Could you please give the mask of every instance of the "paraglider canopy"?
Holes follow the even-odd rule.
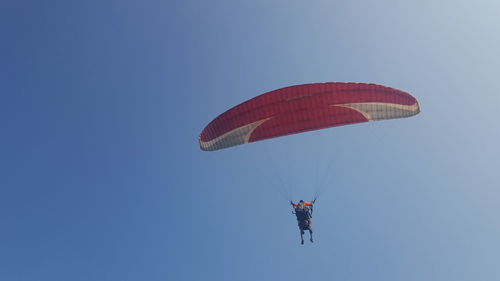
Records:
[[[413,96],[400,90],[376,84],[335,82],[307,84],[287,87],[266,93],[246,101],[232,108],[218,116],[204,128],[199,137],[199,143],[202,150],[210,151],[222,149],[242,144],[293,134],[332,127],[364,122],[413,116],[419,113],[419,104]]]

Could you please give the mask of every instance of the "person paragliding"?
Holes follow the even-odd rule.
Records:
[[[420,108],[417,99],[404,91],[381,85],[366,83],[344,82],[328,82],[298,85],[286,87],[265,93],[245,101],[227,110],[218,116],[205,126],[199,136],[199,145],[201,150],[208,151],[215,151],[259,141],[312,131],[366,122],[409,117],[420,113]],[[294,209],[301,235],[301,243],[304,243],[303,236],[305,229],[310,232],[310,241],[313,242],[311,225],[313,202],[306,202],[302,200],[297,204],[291,203]],[[290,200],[290,196],[286,196],[285,200]]]
[[[301,238],[301,244],[304,244],[304,238],[303,240],[304,230],[308,230],[310,234],[310,240],[311,244],[313,241],[312,232],[313,234],[312,227],[312,210],[315,200],[311,202],[305,202],[302,200],[300,200],[299,203],[295,204],[291,200],[290,202],[295,211],[291,212],[296,215],[297,220]]]

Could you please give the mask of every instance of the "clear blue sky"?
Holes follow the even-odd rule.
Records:
[[[389,1],[274,1],[264,0],[242,1],[43,1],[3,0],[0,4],[0,280],[12,281],[97,280],[322,280],[439,281],[500,280],[500,178],[500,134],[498,109],[500,105],[500,4],[497,0]],[[232,106],[264,92],[289,85],[330,81],[372,82],[391,86],[412,93],[421,103],[421,114],[411,118],[344,127],[208,153],[198,149],[197,135],[212,118]],[[277,172],[294,192],[294,200],[311,198],[315,166],[307,161],[330,163],[322,166],[327,188],[316,205],[314,221],[316,243],[300,246],[296,222],[285,199],[279,195]]]

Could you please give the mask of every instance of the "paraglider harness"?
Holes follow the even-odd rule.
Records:
[[[311,224],[311,220],[313,212],[313,207],[315,202],[317,198],[315,198],[312,202],[312,206],[311,204],[309,209],[309,207],[304,207],[307,208],[300,211],[300,212],[304,214],[299,214],[296,207],[292,213],[293,215],[294,213],[297,217],[298,222],[301,229],[305,228],[309,228]],[[289,201],[294,207],[293,201]]]

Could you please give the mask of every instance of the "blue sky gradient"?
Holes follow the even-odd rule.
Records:
[[[500,280],[500,238],[499,142],[500,68],[499,1],[365,1],[221,1],[37,1],[3,0],[0,5],[0,119],[2,130],[0,145],[0,280],[149,280],[379,280],[383,281]],[[259,94],[289,85],[331,81],[372,82],[408,91],[420,101],[421,113],[411,118],[347,126],[256,143],[215,152],[202,152],[196,140],[203,127],[222,111]],[[293,192],[293,200],[310,199],[322,178],[325,186],[314,212],[315,243],[301,246],[295,219],[279,186]]]

